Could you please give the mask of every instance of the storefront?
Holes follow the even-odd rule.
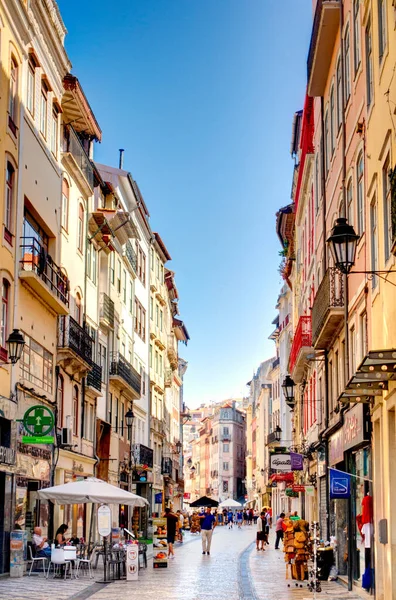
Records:
[[[347,532],[348,516],[348,500],[344,499],[330,500],[329,522],[330,532],[330,537],[336,538],[337,544],[335,555],[336,564],[339,574],[346,576],[347,572],[348,546]],[[346,465],[344,461],[344,430],[341,428],[329,438],[329,466],[342,471],[346,471]],[[327,501],[326,497],[327,487],[325,478],[323,478],[321,506],[321,520],[326,523]]]
[[[11,437],[10,432],[11,422],[1,416],[0,421],[0,457],[0,575],[9,572],[9,549],[10,531],[14,528],[12,507],[14,475],[16,460],[16,450],[9,447]]]

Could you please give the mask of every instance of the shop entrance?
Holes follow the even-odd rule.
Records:
[[[0,574],[9,573],[10,551],[10,532],[13,526],[12,519],[12,475],[0,472]]]

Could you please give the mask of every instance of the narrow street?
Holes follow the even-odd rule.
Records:
[[[147,570],[140,570],[139,583],[122,581],[106,585],[98,584],[84,576],[78,580],[44,580],[42,575],[29,578],[0,580],[0,599],[5,600],[22,600],[33,598],[37,600],[85,600],[89,598],[96,600],[116,600],[135,597],[138,589],[139,600],[151,600],[156,594],[163,600],[207,600],[308,600],[313,597],[304,584],[302,588],[296,586],[294,581],[285,580],[285,568],[282,551],[274,551],[273,534],[271,534],[270,545],[265,552],[257,552],[254,545],[255,527],[245,527],[241,530],[218,527],[215,531],[212,542],[211,555],[201,555],[201,537],[187,534],[183,545],[178,544],[175,549],[176,558],[170,561],[168,569],[154,570],[150,559]],[[323,582],[323,592],[317,598],[331,598],[335,600],[358,600],[359,596],[347,592],[346,588],[335,582]],[[95,580],[101,574],[95,573]]]

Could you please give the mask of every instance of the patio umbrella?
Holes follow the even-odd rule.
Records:
[[[190,508],[193,507],[217,507],[219,502],[215,500],[206,496],[204,496],[200,498],[191,503],[190,504]]]
[[[39,499],[44,500],[46,499],[51,501],[55,504],[79,504],[84,503],[123,504],[132,506],[142,507],[149,504],[146,499],[112,485],[100,479],[92,477],[86,479],[55,486],[37,491]]]
[[[235,508],[243,506],[240,503],[233,499],[230,498],[220,503],[219,506],[221,508]]]

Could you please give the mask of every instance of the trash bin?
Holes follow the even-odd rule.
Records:
[[[27,532],[23,530],[16,530],[10,532],[10,577],[23,577],[25,569],[25,563],[27,548]]]
[[[332,547],[327,547],[323,548],[317,548],[317,559],[318,575],[318,579],[324,581],[328,580],[330,574],[330,570],[334,562],[334,553]]]

